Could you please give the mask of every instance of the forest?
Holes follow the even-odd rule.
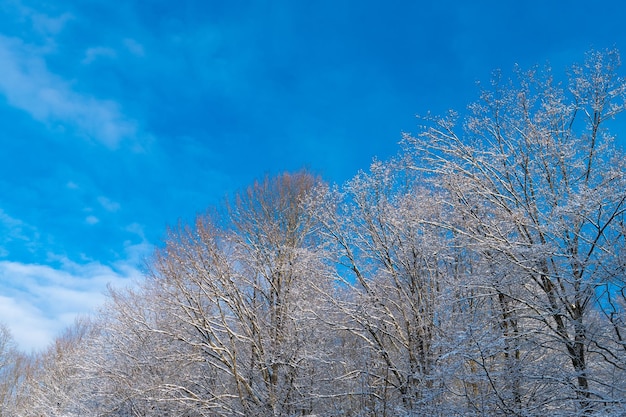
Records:
[[[6,327],[0,329],[0,416],[200,417],[205,416],[626,416],[626,156],[616,140],[626,105],[626,81],[621,77],[618,51],[591,51],[562,76],[545,67],[515,70],[511,79],[497,73],[465,112],[420,116],[415,134],[404,134],[396,157],[377,161],[344,184],[330,184],[307,170],[262,178],[201,215],[191,224],[174,225],[149,261],[144,279],[131,289],[109,288],[107,303],[94,315],[81,318],[42,353],[27,355],[17,350]]]

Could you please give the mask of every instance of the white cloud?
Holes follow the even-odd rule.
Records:
[[[137,123],[122,114],[116,102],[109,100],[103,100],[74,92],[69,83],[49,71],[42,56],[42,50],[32,45],[26,44],[19,39],[0,36],[0,93],[6,97],[9,104],[27,112],[35,119],[46,124],[67,125],[75,129],[78,135],[93,139],[111,148],[115,148],[125,139],[136,139],[138,135]]]
[[[94,47],[86,49],[85,56],[82,61],[83,64],[89,64],[96,60],[96,59],[100,57],[107,58],[115,58],[117,55],[115,50],[111,48],[105,47]]]
[[[7,230],[2,234],[11,236],[15,238],[22,239],[26,240],[27,238],[24,234],[23,230],[25,226],[24,222],[9,215],[0,208],[0,224]]]
[[[32,249],[36,244],[39,238],[38,230],[33,226],[28,224],[21,220],[13,217],[0,208],[0,256],[4,257],[10,255],[6,245],[18,240],[27,246],[27,247]]]
[[[123,42],[128,51],[137,56],[142,57],[145,55],[145,51],[143,45],[138,42],[135,40],[130,38],[126,38]]]
[[[10,0],[6,3],[7,9],[12,8],[14,13],[21,18],[30,20],[34,30],[44,35],[54,35],[60,32],[65,27],[66,23],[74,18],[72,14],[67,12],[55,17],[49,16],[23,4],[20,0]]]
[[[110,212],[115,212],[119,210],[120,208],[120,204],[107,198],[108,197],[101,196],[99,198],[98,196],[98,201],[102,207],[106,210]]]
[[[99,223],[99,218],[93,215],[90,215],[85,218],[85,222],[91,225],[93,225]]]
[[[13,337],[20,348],[26,351],[40,349],[46,346],[63,327],[59,327],[54,321],[47,318],[37,306],[29,303],[21,303],[17,300],[13,298],[0,295],[0,318],[9,328]]]
[[[20,348],[27,351],[41,349],[47,346],[63,329],[72,324],[78,315],[91,313],[105,301],[105,290],[108,284],[118,288],[132,285],[142,277],[137,267],[129,261],[122,262],[111,267],[95,262],[84,264],[75,263],[66,258],[59,257],[61,268],[54,268],[49,266],[6,261],[0,261],[0,317],[0,322],[4,322],[10,329]]]
[[[31,9],[30,8],[28,13],[32,21],[34,28],[40,32],[44,34],[48,34],[50,35],[59,33],[63,28],[67,22],[73,19],[73,16],[69,13],[64,13],[57,17],[52,17],[39,13],[38,13]]]

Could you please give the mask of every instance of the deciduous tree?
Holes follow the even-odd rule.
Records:
[[[596,335],[597,311],[605,311],[623,287],[624,262],[619,257],[624,245],[624,214],[626,206],[626,157],[615,147],[607,126],[625,108],[626,84],[618,75],[619,57],[615,50],[604,53],[591,52],[583,65],[573,67],[565,84],[558,83],[550,72],[519,72],[516,82],[506,83],[497,76],[491,89],[483,93],[480,101],[469,108],[472,113],[458,128],[455,113],[443,118],[428,118],[420,135],[405,137],[406,150],[415,156],[415,168],[430,173],[434,187],[445,189],[458,220],[445,225],[450,230],[467,237],[471,249],[483,255],[487,263],[495,262],[517,271],[512,287],[491,279],[484,282],[503,302],[500,323],[505,326],[509,349],[520,331],[535,335],[535,348],[562,364],[569,363],[569,371],[548,375],[537,369],[535,379],[560,384],[561,390],[553,405],[568,413],[589,413],[600,406],[624,401],[621,387],[606,383],[608,375],[623,374],[623,356],[621,351]],[[612,304],[601,327],[621,325],[610,321],[623,311]],[[602,372],[593,364],[601,364]]]

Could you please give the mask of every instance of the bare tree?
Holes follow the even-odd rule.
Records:
[[[162,348],[149,350],[164,359],[153,363],[160,376],[134,395],[155,404],[160,400],[186,404],[199,415],[257,415],[278,416],[319,412],[321,397],[330,378],[325,370],[330,370],[326,349],[331,350],[330,335],[319,327],[323,302],[318,300],[318,290],[329,289],[331,276],[322,255],[324,249],[316,235],[315,221],[306,208],[308,193],[321,181],[307,173],[297,173],[256,182],[226,205],[222,218],[215,214],[200,216],[193,226],[182,226],[170,232],[165,247],[156,253],[151,272],[138,298],[113,292],[113,300],[121,331],[126,327],[139,329],[133,338],[145,338],[145,343]],[[167,361],[176,364],[175,369],[164,366]]]
[[[9,329],[4,325],[0,323],[0,417],[16,415],[20,409],[26,405],[26,399],[25,383],[28,379],[31,368],[30,365],[30,358],[25,354],[19,351]]]
[[[440,229],[432,225],[439,222],[443,211],[437,198],[429,189],[422,187],[414,172],[407,170],[402,160],[393,160],[388,162],[374,162],[369,173],[361,173],[345,185],[343,192],[329,191],[318,213],[329,240],[334,241],[341,285],[349,289],[348,297],[335,300],[337,307],[344,315],[343,328],[349,330],[360,341],[358,350],[369,359],[362,363],[354,362],[354,375],[366,376],[366,389],[363,393],[371,398],[364,411],[376,415],[396,415],[399,409],[409,413],[419,410],[434,413],[439,407],[439,398],[442,388],[435,365],[441,353],[438,316],[445,302],[446,244]]]
[[[87,352],[84,349],[84,343],[89,337],[94,328],[91,320],[87,318],[80,318],[61,335],[54,340],[47,349],[33,356],[30,360],[30,369],[23,382],[23,386],[20,393],[22,404],[15,412],[18,417],[91,415],[97,413],[97,406],[92,401],[93,397],[89,394],[91,385],[82,363],[82,359]]]
[[[609,368],[623,376],[623,354],[596,337],[591,319],[617,295],[622,287],[623,263],[618,256],[624,245],[623,223],[626,204],[626,172],[623,154],[615,148],[606,127],[625,108],[626,84],[616,73],[620,60],[616,51],[603,53],[591,52],[583,65],[573,67],[566,87],[555,82],[549,70],[542,74],[519,71],[517,83],[506,84],[496,76],[492,91],[486,91],[479,102],[471,106],[472,115],[463,122],[463,135],[457,131],[455,113],[443,118],[426,118],[426,123],[419,137],[405,136],[406,149],[415,157],[415,169],[429,171],[435,186],[445,189],[459,221],[446,224],[448,229],[468,238],[471,249],[483,255],[487,263],[497,262],[519,271],[514,288],[498,285],[493,280],[485,282],[503,302],[501,324],[507,324],[508,341],[513,341],[523,322],[525,333],[541,334],[535,347],[555,359],[569,362],[570,372],[558,375],[536,374],[535,378],[561,383],[561,394],[553,399],[565,413],[589,413],[599,406],[623,402],[623,392],[607,385],[592,363],[612,364]],[[576,401],[567,402],[569,389]],[[622,310],[613,309],[613,318]],[[517,355],[514,347],[507,353]]]

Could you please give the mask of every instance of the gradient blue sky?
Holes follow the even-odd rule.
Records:
[[[582,61],[585,50],[617,47],[626,52],[623,24],[626,17],[626,3],[619,1],[471,1],[211,0],[151,1],[59,0],[53,1],[7,0],[0,2],[0,319],[9,326],[22,349],[40,349],[77,315],[101,305],[107,283],[121,286],[141,277],[142,261],[163,236],[166,226],[190,218],[261,175],[306,167],[339,184],[368,166],[374,156],[384,159],[397,152],[402,131],[415,131],[415,114],[461,110],[477,96],[476,80],[488,81],[492,70],[500,68],[508,75],[516,62],[523,67],[550,62],[559,73],[570,63]]]

